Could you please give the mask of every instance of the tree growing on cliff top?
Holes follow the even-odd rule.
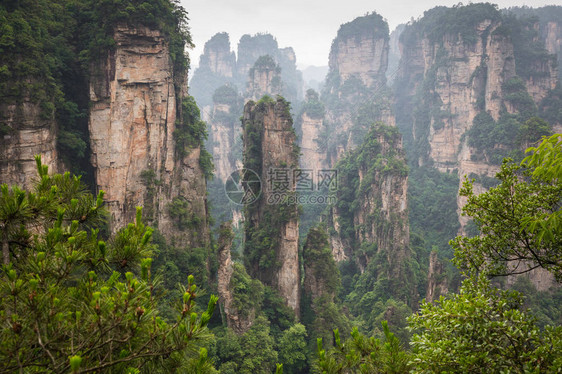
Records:
[[[154,290],[159,281],[151,273],[152,229],[142,223],[140,207],[135,221],[117,232],[107,243],[99,239],[99,228],[105,213],[103,206],[103,191],[95,199],[78,178],[67,174],[48,175],[46,168],[37,157],[39,178],[32,192],[2,185],[0,191],[0,223],[5,262],[0,275],[0,372],[31,372],[76,373],[99,372],[131,373],[146,372],[170,372],[181,368],[182,372],[206,373],[215,371],[208,362],[206,350],[200,346],[209,335],[206,326],[213,312],[217,297],[211,296],[207,310],[201,313],[196,311],[194,299],[200,294],[191,275],[187,280],[187,285],[182,287],[183,298],[177,302],[176,319],[170,322],[165,321],[158,315],[158,301]]]

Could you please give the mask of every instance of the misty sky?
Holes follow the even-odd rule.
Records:
[[[243,34],[254,34],[258,32],[268,32],[275,36],[281,48],[291,46],[295,49],[299,69],[310,65],[327,65],[330,46],[340,25],[368,12],[375,11],[388,20],[391,31],[399,24],[421,16],[424,11],[438,5],[456,5],[459,0],[387,0],[383,1],[349,0],[332,1],[320,0],[251,1],[245,0],[182,0],[183,5],[189,13],[191,31],[196,47],[190,53],[193,67],[198,65],[200,55],[207,40],[218,32],[227,31],[230,36],[231,47],[235,52],[238,41]],[[546,5],[562,5],[562,0],[500,0],[495,2],[502,8],[525,5],[536,7]]]

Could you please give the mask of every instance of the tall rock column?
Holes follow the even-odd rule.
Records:
[[[257,100],[264,95],[282,95],[281,69],[272,57],[267,55],[258,58],[253,67],[249,71],[246,96],[253,100]]]
[[[329,58],[329,70],[321,98],[326,106],[325,124],[329,135],[325,147],[330,166],[334,165],[344,154],[361,144],[368,130],[372,124],[379,121],[389,125],[394,125],[395,121],[391,108],[390,91],[386,84],[386,72],[388,64],[389,44],[389,34],[388,25],[378,13],[371,13],[340,26],[336,36],[332,43]]]
[[[295,144],[296,138],[290,113],[289,103],[280,97],[275,101],[267,97],[257,102],[250,101],[245,105],[243,118],[244,130],[244,167],[254,172],[247,171],[244,177],[244,185],[248,196],[260,196],[252,204],[251,200],[245,209],[245,256],[246,266],[250,275],[275,288],[295,312],[299,314],[300,286],[300,275],[298,255],[298,241],[299,233],[298,208],[294,201],[295,187],[291,172],[298,167],[298,148]]]
[[[407,205],[408,177],[401,136],[396,128],[379,124],[370,129],[363,144],[342,158],[337,165],[339,181],[337,194],[338,202],[332,209],[329,225],[334,228],[331,241],[334,258],[338,261],[353,257],[362,273],[374,259],[385,264],[383,273],[390,279],[403,279],[406,274],[402,268],[410,256],[408,214]]]
[[[221,225],[217,249],[218,261],[217,287],[218,289],[220,307],[226,321],[227,326],[233,329],[236,333],[241,334],[245,333],[250,328],[254,321],[256,314],[256,306],[260,304],[260,300],[256,300],[252,298],[248,304],[242,303],[236,292],[236,284],[241,288],[259,299],[261,295],[263,287],[259,281],[249,278],[245,270],[241,264],[233,262],[231,256],[232,243],[234,235],[231,229],[231,222],[227,221]]]
[[[228,85],[224,85],[215,90],[213,97],[213,105],[211,119],[209,123],[210,129],[211,148],[215,167],[215,176],[224,183],[232,172],[241,167],[241,136],[240,117],[243,107],[243,100],[234,87]]]
[[[319,100],[318,94],[314,90],[309,89],[306,94],[306,99],[297,120],[297,131],[299,135],[300,145],[302,156],[300,161],[303,169],[318,170],[327,168],[326,161],[326,155],[322,148],[322,137],[325,130],[323,123],[325,111],[324,105]]]
[[[205,246],[208,242],[208,235],[205,176],[199,162],[201,149],[198,144],[186,151],[178,149],[174,136],[178,124],[185,126],[181,111],[197,110],[193,102],[187,99],[187,71],[175,71],[167,40],[160,31],[144,27],[117,26],[114,35],[116,46],[93,69],[90,87],[91,104],[89,125],[93,165],[96,170],[96,180],[97,188],[106,192],[106,199],[111,216],[112,229],[116,230],[133,219],[136,206],[145,206],[145,215],[177,246]],[[181,216],[172,212],[172,204],[176,213],[181,210]]]
[[[231,50],[229,36],[226,32],[216,34],[210,39],[205,44],[203,53],[200,57],[199,66],[195,70],[192,78],[190,82],[190,92],[195,98],[205,113],[208,113],[213,102],[213,94],[214,90],[227,83],[236,83],[236,54]],[[206,122],[210,118],[204,118]]]

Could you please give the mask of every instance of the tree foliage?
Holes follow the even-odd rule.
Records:
[[[350,373],[359,373],[363,374],[372,373],[402,373],[407,372],[410,367],[408,360],[408,355],[402,348],[399,341],[389,329],[386,321],[382,321],[382,326],[384,333],[384,340],[382,341],[373,337],[366,337],[359,333],[358,329],[354,328],[351,333],[351,339],[342,342],[338,329],[334,330],[334,348],[329,351],[324,351],[322,339],[318,339],[317,346],[318,352],[318,360],[315,366],[316,371],[323,374]]]
[[[270,334],[270,325],[268,320],[263,316],[259,316],[255,320],[250,329],[245,333],[241,335],[236,335],[232,330],[228,329],[223,334],[217,334],[218,338],[217,340],[218,352],[217,352],[219,368],[221,373],[234,373],[251,374],[255,373],[266,374],[272,373],[276,365],[278,358],[278,353],[276,349],[274,337]]]
[[[416,372],[424,373],[443,372],[487,372],[491,373],[508,372],[554,372],[562,367],[561,353],[562,345],[562,328],[547,328],[546,332],[542,333],[531,316],[520,310],[522,300],[519,293],[508,291],[501,291],[493,287],[485,277],[466,279],[459,293],[448,298],[442,297],[434,303],[424,303],[418,313],[409,318],[410,327],[415,333],[410,343],[413,349],[411,362]]]
[[[107,241],[101,241],[99,227],[105,214],[102,191],[96,199],[87,192],[79,177],[73,177],[69,173],[50,176],[38,157],[39,179],[32,192],[2,185],[0,199],[0,223],[5,262],[0,273],[0,371],[5,372],[121,372],[169,372],[183,367],[188,372],[213,372],[207,361],[206,350],[200,346],[208,336],[207,326],[218,298],[211,296],[207,310],[201,313],[195,309],[195,300],[200,292],[190,276],[177,303],[173,320],[167,321],[159,316],[157,295],[154,290],[159,280],[151,273],[152,229],[143,224],[139,207],[135,221],[118,231],[115,236]]]
[[[558,280],[562,279],[562,237],[554,231],[538,229],[539,225],[544,228],[550,223],[548,217],[559,211],[560,196],[562,195],[562,184],[556,179],[551,182],[547,182],[534,176],[509,160],[505,160],[496,177],[499,181],[499,185],[480,195],[475,195],[471,181],[464,182],[459,194],[467,198],[467,203],[463,208],[463,214],[472,217],[481,234],[472,238],[460,236],[451,241],[455,254],[456,263],[462,269],[469,272],[475,270],[494,275],[520,274],[539,267],[545,268],[554,274]]]

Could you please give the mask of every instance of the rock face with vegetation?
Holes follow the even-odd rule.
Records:
[[[176,245],[205,246],[208,242],[205,174],[201,164],[201,143],[205,130],[204,123],[200,123],[198,110],[192,98],[187,97],[186,70],[174,67],[167,41],[159,30],[143,27],[118,26],[115,31],[114,37],[116,48],[103,56],[93,69],[96,73],[90,81],[91,103],[89,124],[93,165],[96,171],[96,184],[98,189],[105,190],[113,228],[120,227],[134,217],[136,206],[145,206],[148,219],[156,223],[163,234],[174,237]],[[180,234],[185,228],[194,228]]]
[[[250,279],[241,264],[233,262],[231,255],[233,236],[230,221],[221,225],[217,252],[218,262],[217,285],[221,310],[224,315],[226,325],[238,334],[242,334],[248,331],[254,321],[256,314],[257,303],[253,305],[249,299],[245,304],[240,301],[244,292],[250,292],[252,287],[261,287],[259,281]],[[244,288],[249,283],[249,290]]]
[[[403,55],[397,86],[399,111],[409,118],[400,117],[400,126],[414,152],[418,165],[430,165],[445,173],[457,168],[461,176],[475,174],[492,178],[497,170],[502,155],[507,155],[508,151],[516,147],[521,124],[536,113],[536,106],[556,86],[557,78],[554,59],[533,36],[534,24],[527,20],[501,14],[492,4],[477,4],[450,8],[438,7],[426,12],[423,18],[406,27],[401,37]],[[488,146],[481,141],[484,136],[495,145]],[[484,127],[488,130],[496,129],[497,134],[486,131]],[[513,128],[508,127],[516,121]],[[443,26],[436,30],[438,24]]]
[[[365,139],[364,143],[341,159],[336,166],[339,173],[339,182],[337,194],[337,202],[332,209],[330,221],[334,233],[331,238],[335,258],[339,261],[349,259],[355,263],[361,274],[368,268],[376,268],[376,278],[384,278],[396,281],[404,280],[408,271],[408,260],[411,255],[409,248],[409,229],[407,203],[408,179],[407,175],[408,171],[401,145],[401,137],[396,128],[379,124],[373,126]],[[402,294],[404,301],[411,299],[412,294]]]
[[[201,56],[199,69],[209,71],[219,76],[230,78],[234,76],[236,69],[236,57],[233,51],[231,51],[229,37],[226,32],[215,34],[205,45],[203,55]]]
[[[195,71],[190,83],[190,92],[195,98],[204,111],[209,111],[213,101],[213,94],[216,89],[228,83],[235,85],[238,83],[236,68],[236,57],[234,51],[231,50],[229,35],[226,33],[216,33],[210,40],[205,43],[203,54],[200,57],[199,66]]]
[[[372,13],[342,25],[332,43],[330,54],[329,72],[326,79],[326,84],[322,92],[321,99],[326,107],[326,114],[324,123],[325,140],[322,145],[331,166],[346,152],[360,145],[370,126],[373,122],[381,121],[389,125],[394,125],[394,118],[391,111],[390,91],[386,84],[386,71],[388,63],[389,39],[388,25],[381,16],[376,13]]]
[[[300,298],[300,270],[298,250],[299,227],[298,207],[291,199],[295,197],[295,185],[291,174],[298,166],[298,148],[295,143],[296,138],[289,106],[283,98],[278,97],[276,101],[266,96],[257,102],[250,101],[245,105],[243,121],[244,131],[244,167],[255,172],[244,175],[246,193],[257,194],[261,184],[261,193],[257,200],[245,207],[245,263],[250,275],[277,290],[287,303],[298,315]],[[255,179],[256,175],[260,177],[261,183]],[[285,186],[278,191],[278,185]],[[275,198],[280,195],[280,199]]]
[[[65,1],[59,3],[40,1],[29,4],[13,4],[0,9],[8,38],[13,41],[2,47],[3,73],[11,77],[1,83],[1,142],[6,145],[0,152],[1,181],[29,185],[34,154],[42,155],[42,161],[53,169],[70,169],[92,188],[105,191],[113,232],[135,218],[137,205],[145,206],[145,217],[178,245],[205,246],[209,243],[205,194],[206,186],[205,177],[211,174],[212,164],[209,155],[201,146],[205,136],[205,127],[193,98],[187,97],[187,74],[189,62],[183,50],[190,41],[184,9],[164,0],[154,2],[150,8],[122,3],[109,5],[86,0],[71,6]],[[184,230],[188,227],[197,229],[189,233]]]
[[[282,95],[283,91],[283,87],[281,79],[281,69],[272,57],[267,55],[258,58],[253,66],[248,73],[248,80],[246,93],[246,97],[252,100],[258,100],[265,95]]]
[[[331,237],[335,258],[339,261],[356,256],[355,245],[372,246],[372,253],[365,256],[357,255],[358,265],[363,271],[375,252],[382,251],[400,262],[398,253],[392,254],[395,248],[400,253],[407,248],[409,240],[406,204],[407,186],[407,169],[404,163],[401,137],[394,125],[385,73],[387,68],[389,44],[388,26],[379,14],[373,13],[354,20],[341,26],[333,42],[330,57],[330,70],[322,99],[326,108],[326,116],[324,120],[325,133],[321,144],[327,152],[330,165],[335,165],[343,184],[338,185],[337,203],[333,210],[332,224],[337,235]]]
[[[544,135],[551,133],[559,118],[552,109],[558,102],[556,58],[546,47],[537,15],[511,10],[501,12],[492,4],[472,4],[467,6],[437,7],[425,12],[422,18],[407,25],[400,36],[402,56],[398,75],[394,81],[397,124],[403,134],[413,176],[411,180],[417,194],[431,185],[440,194],[460,186],[465,177],[475,178],[474,190],[481,193],[496,183],[494,177],[504,157],[509,156],[520,160],[524,149]],[[442,228],[428,229],[427,222],[435,208],[426,204],[423,213],[416,201],[409,217],[428,254],[434,245],[440,247],[439,256],[451,257],[450,250],[446,249],[450,234],[444,235],[444,228],[452,218],[452,208],[447,204],[441,206]],[[461,230],[470,230],[471,224],[469,218],[460,214],[465,199],[458,195],[456,210]],[[548,118],[549,124],[538,117]]]
[[[260,57],[268,55],[279,65],[280,71],[280,78],[283,83],[283,96],[292,103],[302,99],[303,91],[303,86],[302,73],[296,67],[296,56],[294,51],[291,47],[279,48],[277,41],[271,34],[267,34],[246,35],[242,36],[238,44],[237,61],[237,69],[240,79],[244,81]]]
[[[562,8],[559,6],[546,6],[539,8],[529,8],[525,7],[521,8],[518,7],[510,8],[509,12],[522,19],[527,19],[528,24],[532,27],[532,33],[538,32],[535,37],[544,43],[544,46],[548,53],[557,56],[558,61],[562,61]],[[559,77],[562,70],[562,66],[558,63]],[[513,43],[517,43],[516,39]]]
[[[428,272],[427,287],[425,301],[431,304],[434,300],[438,300],[441,295],[445,296],[448,292],[448,287],[444,264],[442,262],[438,257],[437,252],[434,251],[430,253]]]
[[[424,82],[423,90],[431,87],[431,95],[425,95],[427,100],[422,105],[430,112],[430,105],[436,106],[437,114],[429,113],[430,126],[422,133],[421,122],[426,119],[415,116],[411,133],[421,142],[428,142],[427,156],[439,170],[446,171],[458,167],[459,151],[462,147],[461,137],[471,126],[473,120],[482,109],[495,119],[499,117],[501,102],[502,85],[515,75],[515,66],[513,58],[513,47],[506,36],[494,32],[500,25],[499,21],[484,13],[482,20],[470,18],[471,25],[467,25],[466,35],[454,30],[437,35],[426,36],[422,31],[425,22],[432,25],[436,24],[440,20],[428,18],[433,14],[437,17],[447,11],[436,8],[419,21],[405,30],[401,37],[403,56],[399,80],[409,82],[408,92],[413,95]],[[429,161],[425,159],[418,161],[422,164]],[[470,162],[470,154],[468,159],[463,160]]]
[[[329,57],[329,67],[332,72],[337,72],[341,81],[345,81],[352,76],[360,78],[364,85],[370,87],[385,84],[385,75],[388,63],[389,43],[389,32],[387,24],[383,22],[381,17],[375,13],[366,16],[357,18],[351,22],[345,24],[340,27],[336,39],[333,41]]]
[[[329,239],[324,226],[319,227],[311,228],[307,236],[303,249],[304,277],[303,289],[302,291],[304,299],[308,298],[309,303],[325,295],[331,301],[335,300],[336,293],[340,283],[339,270],[330,250]]]
[[[57,103],[63,101],[60,81],[56,80],[62,69],[48,63],[48,55],[56,55],[53,43],[54,32],[66,19],[57,19],[58,15],[54,15],[50,5],[40,2],[22,6],[3,6],[0,10],[2,30],[2,39],[0,46],[0,182],[31,188],[32,180],[36,175],[34,155],[41,155],[44,164],[49,166],[51,171],[56,171],[60,159],[57,148]],[[66,52],[65,48],[61,47],[58,52]]]

